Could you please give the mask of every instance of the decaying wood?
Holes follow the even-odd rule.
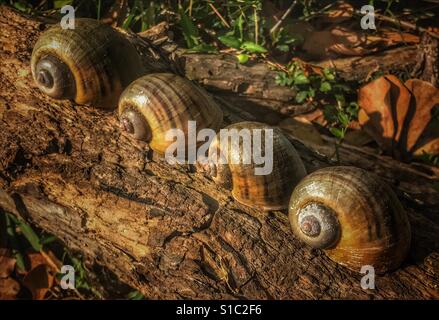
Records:
[[[429,34],[424,34],[421,40],[421,43],[418,51],[416,60],[417,62],[412,72],[412,76],[423,80],[431,83],[438,88],[439,84],[439,39],[431,37]]]
[[[321,251],[308,248],[292,235],[285,211],[264,213],[244,207],[232,199],[229,192],[218,187],[201,173],[185,166],[171,166],[150,152],[146,144],[134,140],[119,131],[115,114],[50,99],[38,91],[31,78],[29,60],[32,48],[40,32],[41,24],[0,6],[0,70],[0,206],[58,236],[71,248],[84,254],[88,261],[108,269],[121,280],[140,290],[148,298],[171,298],[330,299],[439,298],[439,231],[438,192],[432,185],[438,182],[438,170],[427,166],[402,164],[367,150],[343,145],[337,148],[341,163],[357,165],[380,175],[394,187],[408,211],[413,231],[411,255],[399,270],[376,278],[376,290],[362,290],[360,283],[362,275],[350,271],[329,260]],[[290,137],[310,171],[335,163],[333,141],[317,146],[307,145]],[[226,98],[233,93],[226,89],[227,95],[220,98],[228,123],[246,119],[264,121],[265,117],[243,111],[243,105],[230,103]],[[222,57],[218,56],[216,66],[221,65]],[[200,61],[199,71],[206,66]],[[198,55],[193,57],[192,69],[194,65]],[[214,56],[207,57],[213,62]]]

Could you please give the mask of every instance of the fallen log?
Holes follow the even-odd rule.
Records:
[[[339,163],[354,164],[379,174],[394,187],[407,210],[412,225],[413,241],[410,255],[399,270],[376,278],[376,290],[362,290],[360,283],[362,275],[335,264],[319,250],[312,250],[293,237],[285,211],[264,213],[242,206],[232,199],[229,192],[218,187],[201,172],[195,172],[190,166],[171,166],[151,152],[146,144],[132,139],[119,131],[115,114],[48,98],[38,91],[31,78],[29,63],[32,48],[42,28],[42,23],[0,6],[0,60],[0,207],[56,235],[70,248],[83,254],[90,265],[95,264],[109,270],[122,281],[139,290],[148,298],[224,299],[229,298],[264,299],[424,299],[439,298],[439,218],[437,208],[438,192],[433,185],[439,181],[437,169],[400,163],[365,150],[342,145],[339,149]],[[321,167],[335,164],[332,142],[322,146],[312,146],[290,137],[310,172]],[[248,119],[264,121],[263,114],[252,114],[221,96],[227,123]]]

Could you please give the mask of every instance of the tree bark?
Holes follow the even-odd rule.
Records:
[[[411,253],[401,268],[384,276],[377,276],[375,290],[362,290],[360,283],[362,275],[348,270],[333,262],[321,250],[312,250],[292,236],[286,212],[263,213],[238,204],[227,190],[221,189],[209,179],[189,166],[171,166],[151,152],[146,144],[132,139],[119,131],[115,114],[63,101],[54,101],[44,96],[33,84],[29,64],[32,48],[42,28],[42,23],[0,6],[0,57],[1,61],[0,86],[0,207],[23,218],[56,235],[70,248],[81,252],[89,262],[106,268],[121,280],[138,289],[148,298],[172,298],[217,299],[236,298],[259,299],[374,299],[397,298],[410,299],[439,298],[439,238],[438,193],[433,184],[439,181],[438,168],[400,163],[367,150],[344,145],[339,147],[339,163],[359,166],[378,174],[392,185],[409,213],[413,236]],[[299,141],[290,135],[291,140],[302,157],[309,172],[335,163],[332,140],[320,146]],[[249,113],[236,102],[236,91],[225,88],[225,94],[218,98],[224,110],[226,124],[242,120],[266,121],[268,116],[262,112]],[[221,66],[224,56],[192,55],[192,69],[201,72],[206,60]],[[273,87],[271,76],[262,74],[262,69],[257,69],[260,77]],[[283,118],[277,114],[270,122],[276,124]],[[251,71],[244,82],[253,83]],[[156,60],[164,62],[160,54]],[[225,71],[224,79],[231,75]]]

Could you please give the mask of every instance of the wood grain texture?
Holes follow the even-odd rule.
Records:
[[[150,152],[148,146],[120,133],[115,114],[50,99],[41,94],[32,81],[29,64],[31,51],[42,27],[40,22],[22,16],[4,7],[0,7],[0,132],[0,206],[6,211],[14,213],[56,235],[72,249],[82,253],[90,262],[109,270],[118,278],[143,292],[147,298],[185,298],[314,299],[396,299],[439,299],[439,238],[438,193],[431,184],[438,181],[438,170],[429,167],[402,164],[364,149],[341,145],[339,152],[342,164],[353,164],[377,173],[392,185],[409,212],[413,235],[413,242],[409,258],[398,271],[377,278],[375,290],[367,291],[360,289],[361,276],[334,263],[320,251],[311,249],[293,237],[285,211],[265,213],[244,207],[232,199],[230,192],[217,187],[210,179],[186,166],[170,166]],[[290,137],[310,172],[335,163],[331,158],[333,142],[311,147]],[[257,113],[252,114],[225,101],[222,105],[227,123],[245,120],[264,120]]]

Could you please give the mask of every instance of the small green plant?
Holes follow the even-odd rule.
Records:
[[[188,48],[188,52],[195,52],[214,53],[218,50],[212,45],[209,45],[203,42],[199,33],[198,29],[193,22],[191,18],[186,13],[184,9],[180,6],[179,11],[180,20],[179,24],[181,28]]]
[[[50,257],[47,253],[51,249],[51,245],[56,244],[61,245],[62,249],[60,255],[63,264],[68,264],[73,266],[75,271],[75,290],[80,297],[81,295],[77,290],[79,290],[93,294],[96,297],[101,297],[100,293],[95,290],[90,284],[87,275],[87,271],[81,260],[69,252],[67,248],[62,246],[61,242],[53,235],[43,232],[38,232],[28,223],[12,214],[0,212],[3,217],[5,222],[7,242],[16,260],[17,268],[22,272],[26,272],[28,266],[26,264],[26,256],[29,250],[43,254],[44,257]],[[60,280],[63,274],[57,273],[57,279]]]
[[[296,91],[295,99],[297,103],[309,103],[318,104],[317,100],[321,100],[325,102],[323,109],[324,115],[330,126],[331,133],[340,140],[343,140],[350,123],[358,117],[358,113],[359,107],[356,101],[349,101],[348,97],[354,94],[351,87],[338,79],[335,72],[330,69],[323,69],[321,73],[307,73],[299,62],[294,61],[288,65],[287,70],[279,72],[277,76],[276,81],[279,85],[291,87]]]
[[[245,63],[250,59],[250,54],[255,53],[267,53],[267,49],[260,45],[252,41],[246,41],[244,37],[244,29],[243,27],[244,17],[245,16],[241,15],[234,21],[233,30],[226,33],[218,38],[222,44],[228,47],[233,48],[238,50],[237,58],[240,63]]]
[[[131,292],[127,295],[127,299],[130,300],[143,300],[145,299],[144,295],[140,292],[136,290]]]

